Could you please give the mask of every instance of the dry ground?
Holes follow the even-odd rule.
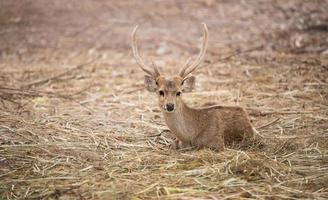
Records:
[[[211,0],[195,1],[136,1],[74,0],[68,1],[20,0],[2,1],[0,3],[0,193],[0,199],[201,199],[240,199],[244,198],[261,199],[328,199],[328,24],[328,1],[236,1]],[[143,72],[137,68],[130,51],[130,34],[135,24],[141,24],[139,35],[142,51],[145,58],[153,57],[164,72],[175,72],[188,56],[196,54],[203,21],[207,23],[210,33],[209,50],[202,68],[195,73],[198,79],[196,91],[183,97],[191,105],[200,105],[208,101],[214,101],[224,105],[240,105],[246,108],[259,131],[264,137],[262,146],[254,146],[246,150],[236,148],[218,152],[208,150],[192,151],[172,151],[168,148],[172,138],[157,107],[156,96],[148,93],[143,87]]]

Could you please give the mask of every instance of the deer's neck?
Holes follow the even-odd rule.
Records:
[[[194,133],[195,133],[195,124],[197,121],[194,109],[193,109],[189,107],[181,100],[181,101],[175,111],[175,112],[171,113],[163,112],[164,117],[168,127],[179,139],[184,141],[188,141],[192,138]]]

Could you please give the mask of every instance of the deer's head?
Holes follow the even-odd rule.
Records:
[[[190,57],[181,69],[178,74],[169,77],[164,75],[160,73],[157,67],[153,61],[152,63],[152,70],[148,67],[142,59],[139,53],[136,40],[136,34],[138,27],[137,25],[132,33],[132,48],[134,57],[138,65],[147,75],[145,75],[144,80],[145,85],[148,91],[152,92],[156,92],[159,98],[159,104],[160,108],[167,112],[174,112],[176,108],[180,105],[181,99],[181,95],[186,92],[191,92],[195,85],[195,77],[190,75],[199,65],[204,57],[207,48],[208,38],[208,31],[207,27],[205,23],[203,23],[203,41],[200,52],[195,61],[191,63],[191,59]]]

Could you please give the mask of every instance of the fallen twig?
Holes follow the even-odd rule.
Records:
[[[256,127],[256,129],[261,129],[269,126],[277,122],[277,120],[278,122],[280,118],[276,118],[276,119],[270,122],[259,127]]]
[[[27,84],[21,87],[22,88],[29,88],[33,86],[36,86],[41,85],[50,81],[58,80],[59,78],[63,76],[71,73],[76,70],[78,70],[86,66],[91,64],[96,61],[97,58],[92,59],[92,60],[85,63],[80,64],[73,68],[66,71],[50,77],[40,80]]]

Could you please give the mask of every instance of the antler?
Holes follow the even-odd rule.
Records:
[[[160,74],[158,69],[156,65],[153,61],[151,61],[154,72],[152,72],[146,68],[148,68],[148,67],[144,62],[141,57],[139,53],[136,38],[136,33],[138,28],[138,24],[134,29],[132,33],[132,48],[134,57],[137,63],[142,70],[148,74],[154,77],[158,77]]]
[[[199,54],[195,61],[190,65],[191,58],[189,58],[180,71],[179,74],[182,78],[184,78],[191,73],[198,67],[205,55],[207,49],[208,39],[208,31],[207,27],[205,23],[202,23],[203,27],[203,40],[201,49]],[[190,69],[189,71],[185,71],[188,69]]]

